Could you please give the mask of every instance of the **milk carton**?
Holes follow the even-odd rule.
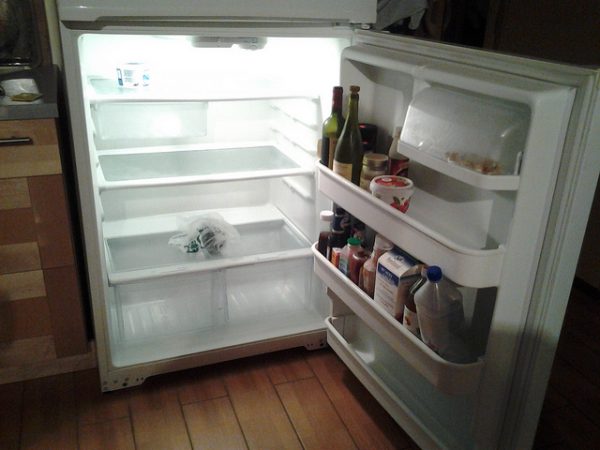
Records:
[[[413,258],[401,252],[395,250],[383,254],[378,260],[374,296],[374,301],[383,307],[386,311],[397,319],[401,321],[404,309],[404,299],[408,293],[408,289],[416,280],[415,276],[403,277],[403,275],[417,263]]]

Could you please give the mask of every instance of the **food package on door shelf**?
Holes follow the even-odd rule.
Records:
[[[420,278],[420,274],[418,270],[411,270],[419,264],[414,258],[402,251],[396,248],[383,254],[378,261],[374,292],[374,301],[395,318],[402,322],[406,299],[409,294],[410,287]]]
[[[206,257],[211,257],[226,256],[234,251],[234,244],[239,242],[240,237],[239,233],[235,227],[227,222],[220,214],[214,213],[190,216],[182,216],[177,218],[177,224],[180,232],[169,239],[169,245],[174,246],[184,253],[198,253]]]

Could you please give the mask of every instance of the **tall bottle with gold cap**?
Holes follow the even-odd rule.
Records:
[[[363,150],[362,145],[362,140],[359,127],[358,112],[359,93],[360,87],[356,86],[350,86],[350,96],[348,106],[348,115],[341,134],[338,140],[334,154],[333,171],[357,185],[360,185],[360,175],[362,167]]]

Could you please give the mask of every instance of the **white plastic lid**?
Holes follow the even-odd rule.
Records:
[[[329,210],[324,210],[320,212],[320,219],[323,221],[328,222],[332,222],[334,217],[334,212]]]
[[[374,244],[374,248],[382,249],[383,250],[388,251],[392,249],[393,247],[393,243],[386,238],[382,236],[378,233],[375,238]]]

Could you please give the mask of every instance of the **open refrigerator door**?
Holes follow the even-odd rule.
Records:
[[[410,159],[408,174],[415,187],[405,214],[322,166],[318,168],[318,190],[418,262],[441,267],[445,277],[460,286],[466,321],[465,341],[472,359],[464,364],[445,360],[393,317],[376,299],[371,298],[315,250],[315,272],[328,287],[333,311],[328,320],[328,343],[402,427],[424,448],[493,448],[531,445],[544,393],[538,379],[546,383],[571,283],[581,242],[600,164],[592,149],[598,142],[597,71],[565,66],[367,32],[358,32],[355,44],[342,53],[342,84],[361,86],[360,120],[378,125],[378,141],[389,143],[394,128],[402,126],[397,151]],[[567,203],[575,191],[584,187],[576,206]],[[377,275],[390,276],[379,264]],[[564,228],[553,228],[559,216]]]

